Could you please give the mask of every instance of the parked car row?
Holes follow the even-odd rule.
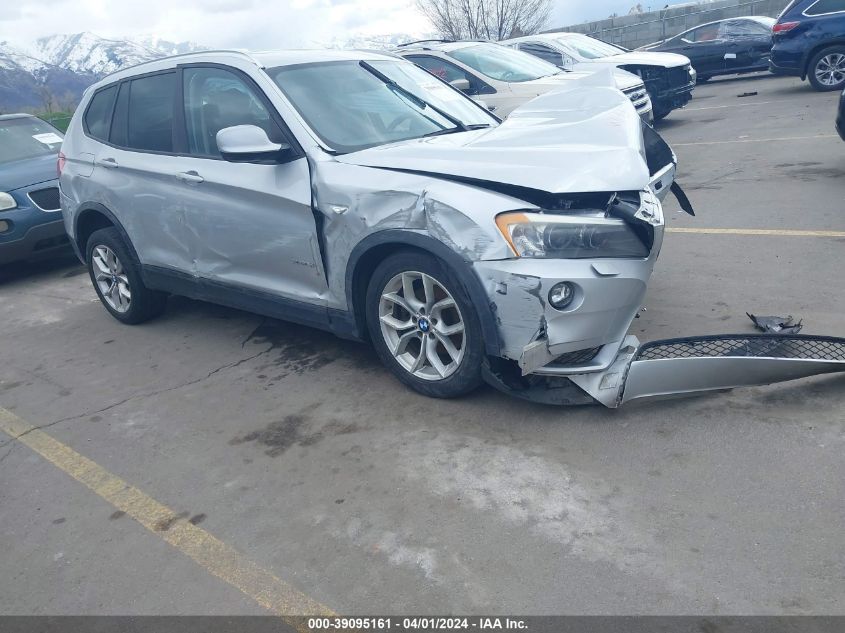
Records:
[[[643,51],[662,51],[680,53],[688,57],[697,71],[699,81],[705,81],[715,76],[769,70],[775,74],[796,76],[808,81],[818,91],[836,91],[845,89],[845,0],[791,0],[776,19],[753,16],[727,19],[700,25],[661,42],[642,47]]]

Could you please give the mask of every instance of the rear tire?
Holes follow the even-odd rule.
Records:
[[[807,69],[807,77],[811,85],[818,91],[835,91],[845,89],[845,45],[827,47],[820,51],[811,59]]]
[[[143,283],[140,273],[140,266],[133,256],[125,241],[117,229],[110,227],[95,231],[89,238],[86,248],[86,259],[89,276],[101,302],[108,312],[117,320],[126,324],[138,324],[160,315],[165,309],[167,295],[161,292],[150,290]]]
[[[389,256],[373,272],[366,294],[365,309],[368,330],[375,349],[381,360],[400,381],[423,395],[439,398],[452,398],[464,395],[476,389],[482,382],[481,373],[484,349],[480,323],[474,308],[457,276],[440,260],[426,253],[406,251]]]

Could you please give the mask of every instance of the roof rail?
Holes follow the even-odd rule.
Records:
[[[182,58],[206,54],[218,54],[222,53],[239,55],[251,62],[260,67],[261,65],[250,53],[243,49],[211,49],[207,50],[199,50],[191,52],[165,56],[149,60],[121,68],[105,75],[99,80],[101,81],[115,74],[131,69],[137,68],[149,64],[177,58]]]
[[[411,41],[396,45],[398,47],[396,48],[410,46],[415,44],[430,43],[451,43],[455,40],[447,39],[423,39],[421,40]]]

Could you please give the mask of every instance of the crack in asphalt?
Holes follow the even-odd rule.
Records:
[[[117,402],[96,410],[62,418],[57,420],[33,427],[22,433],[0,444],[0,448],[14,444],[18,439],[36,430],[41,430],[52,427],[61,423],[102,413],[118,407],[132,400],[148,398],[200,383],[225,370],[232,369],[270,352],[275,348],[271,343],[268,348],[245,358],[225,364],[216,368],[200,378],[194,379],[181,384],[146,393],[134,394]],[[0,463],[11,453],[11,449],[0,459]]]

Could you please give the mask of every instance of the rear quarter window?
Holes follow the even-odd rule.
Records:
[[[814,16],[841,12],[845,12],[845,0],[819,0],[808,7],[804,12],[807,16]]]
[[[117,86],[113,85],[97,91],[91,101],[85,113],[84,118],[85,127],[88,134],[97,139],[106,141],[108,139],[112,116],[113,108],[117,91]]]

